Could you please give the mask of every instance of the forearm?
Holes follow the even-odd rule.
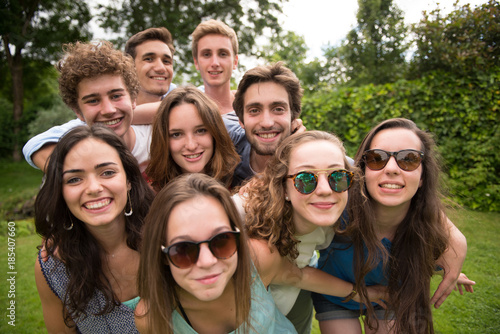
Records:
[[[340,297],[346,297],[353,291],[353,283],[348,282],[313,267],[306,266],[305,268],[294,270],[288,270],[288,275],[281,274],[279,278],[280,282],[272,281],[276,284],[289,285],[302,289],[322,294]]]
[[[147,103],[139,105],[135,108],[134,113],[132,124],[137,125],[148,124],[152,124],[160,106],[161,102],[153,102],[151,103]]]

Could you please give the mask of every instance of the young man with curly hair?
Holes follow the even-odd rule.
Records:
[[[62,125],[54,127],[30,139],[23,148],[23,153],[28,163],[43,170],[46,162],[60,138],[71,129],[86,123],[90,125],[97,121],[111,128],[126,141],[127,145],[138,161],[143,172],[149,160],[149,146],[151,134],[151,126],[135,125],[131,127],[132,122],[136,124],[144,123],[139,119],[142,114],[133,113],[138,104],[160,101],[175,86],[171,83],[173,75],[173,55],[175,50],[170,32],[165,28],[151,28],[140,32],[130,38],[126,45],[126,54],[114,49],[109,42],[91,43],[77,43],[73,46],[68,46],[66,56],[58,63],[60,90],[64,101],[76,114],[78,118]],[[117,96],[111,95],[116,89],[126,92],[128,96],[120,102],[127,101],[129,106],[118,106]],[[133,76],[138,83],[132,92],[129,87],[120,87],[126,82],[126,78]],[[87,95],[99,98],[88,103],[80,99]],[[97,83],[107,86],[111,90],[97,92],[98,87]],[[84,95],[84,91],[90,93]],[[110,57],[108,62],[106,56]],[[112,73],[116,75],[106,75]]]

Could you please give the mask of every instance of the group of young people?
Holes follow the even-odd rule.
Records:
[[[234,93],[229,82],[238,61],[238,42],[234,30],[218,20],[203,21],[193,32],[192,57],[204,83],[203,87],[172,85],[174,45],[167,28],[151,28],[130,37],[123,53],[107,42],[70,44],[65,47],[66,54],[58,64],[61,97],[79,118],[32,138],[23,149],[27,162],[44,170],[46,176],[35,203],[35,225],[44,242],[35,265],[35,275],[48,333],[310,333],[314,305],[322,333],[361,333],[360,315],[366,315],[364,332],[433,333],[431,305],[439,306],[457,285],[472,293],[473,282],[460,272],[466,253],[466,239],[446,217],[439,196],[439,165],[432,137],[407,119],[391,119],[378,124],[366,136],[353,160],[348,158],[339,138],[324,131],[306,131],[300,120],[302,90],[296,76],[282,62],[247,70]],[[430,278],[438,268],[444,272],[444,279],[431,299]]]

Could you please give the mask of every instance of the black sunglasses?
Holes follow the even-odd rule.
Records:
[[[207,243],[210,250],[215,257],[219,259],[225,259],[229,258],[236,253],[239,243],[240,231],[229,231],[220,233],[207,240],[196,242],[184,241],[172,244],[168,247],[161,246],[162,252],[166,254],[171,263],[178,268],[183,269],[193,266],[198,260],[200,249],[200,244]]]
[[[419,167],[424,156],[424,153],[421,151],[410,149],[401,150],[396,152],[389,152],[384,150],[378,149],[366,150],[363,155],[363,159],[367,167],[372,170],[380,170],[384,168],[387,164],[391,157],[394,157],[399,167],[400,168],[405,171],[413,171]]]
[[[339,193],[343,192],[347,190],[351,187],[353,180],[354,173],[343,169],[339,170],[331,171],[331,169],[324,170],[318,170],[302,171],[292,175],[287,175],[287,178],[291,178],[293,182],[295,188],[299,193],[304,194],[309,194],[313,192],[316,188],[318,183],[318,175],[322,173],[329,173],[328,178],[328,182],[331,189],[335,192]]]

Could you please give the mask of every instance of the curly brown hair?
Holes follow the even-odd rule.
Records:
[[[250,238],[267,240],[270,247],[274,245],[278,250],[281,256],[287,256],[295,260],[298,255],[297,245],[298,241],[294,236],[295,230],[293,219],[293,208],[291,202],[285,200],[287,175],[289,174],[289,166],[290,156],[293,149],[304,143],[314,141],[328,141],[339,147],[344,157],[344,165],[346,170],[353,170],[345,155],[345,150],[340,139],[334,135],[324,131],[308,131],[303,133],[290,136],[283,141],[278,148],[275,155],[271,158],[264,172],[251,180],[251,186],[247,187],[247,196],[245,205],[246,217],[246,227]]]
[[[139,83],[133,59],[119,50],[115,49],[111,43],[106,41],[100,41],[95,43],[91,42],[87,43],[79,42],[66,44],[62,46],[66,54],[56,65],[56,69],[60,72],[59,85],[60,95],[67,106],[77,113],[82,114],[78,105],[78,85],[83,79],[94,78],[107,74],[120,76],[123,80],[132,101],[136,99],[139,89]]]

